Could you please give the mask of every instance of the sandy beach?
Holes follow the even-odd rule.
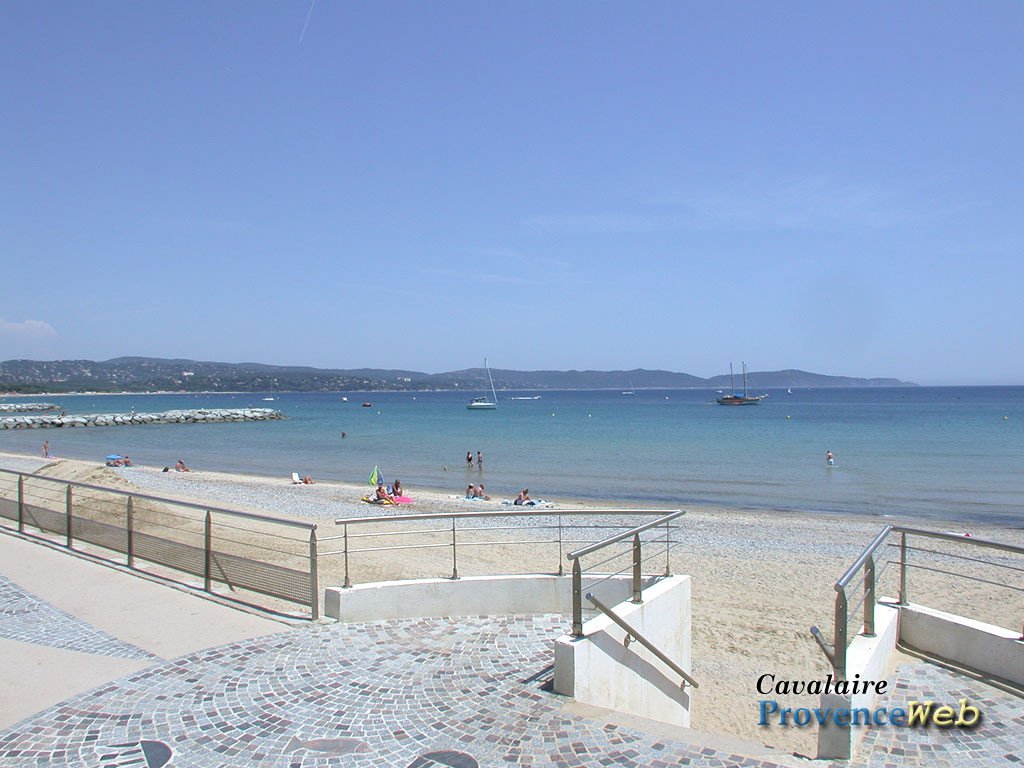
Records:
[[[734,735],[813,756],[816,736],[812,729],[767,730],[756,725],[756,678],[764,672],[792,680],[821,679],[830,667],[810,636],[809,626],[819,625],[831,641],[835,581],[886,523],[898,523],[1024,545],[1024,531],[1014,528],[931,522],[866,516],[822,516],[712,507],[687,507],[676,534],[682,543],[671,554],[673,572],[693,577],[693,675],[701,684],[694,709],[693,727]],[[391,508],[365,504],[360,498],[370,490],[366,484],[319,483],[294,486],[289,479],[195,471],[186,473],[162,472],[162,467],[109,468],[93,463],[64,460],[55,462],[14,454],[0,454],[0,467],[168,498],[315,522],[321,538],[337,535],[336,519],[386,514],[515,509],[500,503],[507,495],[488,501],[466,501],[455,491],[408,488],[415,503]],[[912,572],[908,588],[913,601],[1010,628],[1020,626],[1020,610],[1015,592],[922,570]],[[557,546],[509,546],[503,547],[469,547],[459,561],[461,574],[552,572],[557,568]],[[422,575],[445,576],[448,556],[442,549],[424,549],[411,559],[406,552],[369,553],[353,561],[353,577],[360,581]],[[944,559],[936,566],[999,582],[1002,572],[982,563],[964,561],[955,565]],[[342,583],[340,556],[321,557],[320,588]],[[584,499],[548,499],[569,518],[574,510],[615,507]],[[239,544],[262,541],[258,524],[232,533]],[[896,594],[896,568],[890,568],[881,579],[879,594]],[[790,696],[786,706],[814,706],[810,697]],[[518,540],[529,529],[519,520]]]

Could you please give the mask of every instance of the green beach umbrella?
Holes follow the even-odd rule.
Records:
[[[382,483],[382,474],[379,469],[378,465],[375,465],[371,474],[368,481],[369,485],[375,486]]]

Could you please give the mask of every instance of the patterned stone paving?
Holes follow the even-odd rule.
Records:
[[[104,656],[134,659],[149,659],[158,660],[156,656],[107,634],[89,624],[62,611],[26,592],[4,576],[0,575],[0,637],[35,644]]]
[[[901,665],[897,670],[895,684],[877,705],[905,707],[908,701],[930,701],[956,706],[964,698],[983,712],[982,720],[976,728],[904,727],[873,728],[865,735],[860,755],[854,764],[859,768],[993,768],[997,766],[1017,766],[1024,763],[1024,700],[1001,689],[930,663],[920,662]]]
[[[200,768],[219,766],[376,766],[473,768],[477,766],[721,766],[770,766],[775,764],[669,741],[635,731],[566,714],[562,698],[542,691],[543,676],[550,675],[551,639],[565,632],[565,617],[548,615],[391,621],[348,625],[320,625],[212,649],[153,667],[72,699],[27,720],[0,736],[0,764],[7,766],[93,766],[136,765]]]
[[[144,766],[151,768],[394,766],[400,768],[522,766],[661,768],[676,766],[768,768],[799,763],[794,758],[766,761],[663,738],[567,713],[563,698],[544,691],[542,683],[551,675],[551,640],[567,628],[562,615],[405,620],[359,624],[317,625],[210,649],[148,668],[41,712],[0,735],[0,766],[15,768],[26,766]],[[869,734],[855,768],[887,766],[1012,766],[1022,753],[1022,700],[996,689],[922,663],[903,667],[888,704],[904,703],[912,697],[951,701],[967,696],[986,712],[982,726],[971,732],[879,728]],[[816,768],[841,765],[801,761]]]

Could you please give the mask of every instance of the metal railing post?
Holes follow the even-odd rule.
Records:
[[[863,635],[866,637],[875,637],[876,573],[874,556],[872,555],[866,562],[864,578],[864,620]]]
[[[901,532],[900,555],[900,575],[899,598],[899,605],[904,606],[908,605],[907,594],[907,536],[906,532]]]
[[[310,602],[311,618],[314,622],[319,619],[320,602],[319,598],[318,577],[318,563],[317,548],[316,525],[314,525],[310,531],[309,550],[309,559],[311,586]]]
[[[451,579],[456,580],[459,578],[457,564],[456,530],[456,519],[453,515],[451,528],[452,536],[452,574]]]
[[[562,516],[560,513],[557,517],[558,523],[558,575],[560,576],[564,575],[563,552],[563,537]]]
[[[836,596],[834,635],[835,639],[834,654],[834,673],[837,680],[846,679],[847,638],[848,606],[847,598],[844,589],[839,589]]]
[[[126,547],[127,567],[134,568],[134,512],[133,497],[129,495],[127,499],[126,516],[126,532],[127,536]]]
[[[582,582],[581,570],[578,557],[573,560],[572,575],[572,636],[579,637],[583,635],[582,628]]]
[[[344,557],[344,581],[343,588],[349,588],[352,586],[349,573],[349,548],[348,525],[343,525]]]
[[[18,479],[18,529],[19,533],[24,533],[24,514],[25,510],[24,493],[24,476],[19,474]]]
[[[212,519],[211,512],[207,509],[205,520],[204,551],[205,549],[204,572],[204,587],[205,591],[212,592]]]
[[[633,561],[632,574],[633,603],[642,603],[642,598],[641,567],[642,559],[640,537],[638,532],[634,536],[632,548]]]
[[[671,529],[670,524],[667,520],[665,524],[666,530],[666,556],[664,577],[671,577],[670,555],[671,543]]]
[[[66,546],[73,549],[73,497],[72,486],[68,484],[66,491]]]

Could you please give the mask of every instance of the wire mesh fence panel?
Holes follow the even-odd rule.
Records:
[[[26,502],[23,506],[23,517],[26,528],[34,528],[43,533],[54,534],[60,536],[66,536],[67,530],[67,516],[65,510],[58,511]]]
[[[19,507],[17,498],[10,498],[6,496],[0,496],[0,518],[8,520],[16,525],[18,518],[18,511]]]
[[[126,491],[0,470],[0,523],[15,529],[22,520],[26,534],[58,537],[61,542],[109,560],[111,555],[131,566],[175,581],[200,585],[213,592],[215,586],[227,586],[230,597],[241,590],[311,607],[312,615],[317,615],[313,547],[309,539],[316,526],[294,520],[223,509],[206,509],[201,505],[130,493]]]
[[[225,553],[213,552],[211,556],[211,579],[234,589],[243,589],[301,604],[309,604],[312,581],[310,572],[280,566]]]

